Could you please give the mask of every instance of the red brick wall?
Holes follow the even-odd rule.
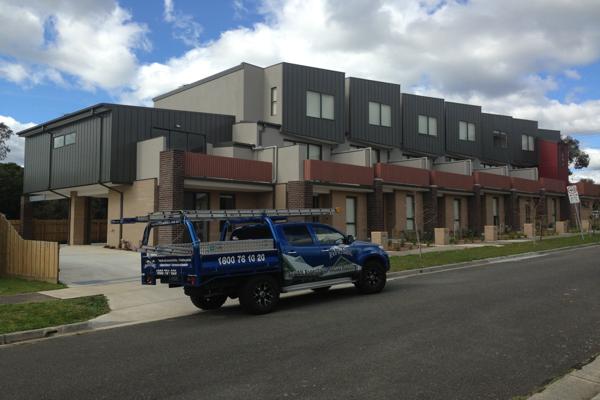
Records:
[[[179,210],[184,208],[184,152],[179,149],[160,152],[159,194],[159,202],[158,207],[159,211]],[[164,244],[173,243],[182,236],[183,225],[175,225],[173,226],[165,226],[159,228],[159,243]]]

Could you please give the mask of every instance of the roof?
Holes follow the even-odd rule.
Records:
[[[56,128],[93,115],[97,115],[105,112],[110,111],[111,107],[117,105],[106,103],[99,103],[94,105],[71,113],[65,114],[62,116],[24,130],[17,133],[19,136],[26,137],[30,136],[52,129]]]

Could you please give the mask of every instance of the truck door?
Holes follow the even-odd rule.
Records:
[[[322,254],[321,247],[316,244],[306,224],[292,224],[280,226],[284,239],[281,245],[282,249],[282,255],[284,279],[287,283],[291,283],[304,282],[318,280],[324,271],[326,267],[323,263],[325,259]]]
[[[350,247],[345,244],[345,236],[341,233],[330,226],[318,224],[314,224],[311,226],[318,245],[320,247],[322,260],[327,269],[321,278],[325,279],[329,279],[333,277],[352,275],[356,272],[358,266],[354,263],[354,259]]]

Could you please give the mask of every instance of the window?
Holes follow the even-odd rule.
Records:
[[[343,243],[345,239],[344,235],[335,230],[331,228],[326,226],[317,225],[312,227],[319,243],[319,244],[326,245],[334,245]]]
[[[415,209],[414,196],[410,195],[406,195],[406,230],[409,231],[414,231],[415,229]]]
[[[475,141],[475,124],[466,122],[464,121],[459,121],[459,138],[460,140],[469,141]]]
[[[533,136],[522,134],[522,150],[525,151],[534,151],[534,146],[535,140]]]
[[[493,197],[492,200],[492,209],[493,225],[498,226],[499,226],[499,198],[497,197]]]
[[[497,148],[506,148],[508,147],[507,134],[504,132],[496,130],[494,130],[493,133],[493,146]]]
[[[65,146],[67,145],[74,144],[76,140],[76,134],[74,133],[70,133],[65,135],[65,139],[64,141]]]
[[[346,197],[346,231],[347,235],[351,235],[355,237],[357,232],[356,225],[356,197]]]
[[[282,228],[287,241],[289,245],[294,246],[308,246],[313,245],[313,241],[308,229],[305,225],[289,225]]]
[[[326,119],[334,120],[334,97],[330,95],[320,93],[311,91],[307,91],[306,94],[307,108],[306,115],[310,117]]]
[[[375,102],[369,102],[369,124],[378,126],[391,127],[391,107],[388,105]]]
[[[55,148],[59,148],[64,146],[64,136],[56,136],[58,137],[54,137],[54,141],[53,146]]]
[[[273,116],[277,115],[277,100],[278,102],[277,95],[278,95],[277,91],[277,87],[272,87],[271,90],[271,102],[270,115]]]
[[[424,115],[418,115],[418,133],[421,134],[433,136],[437,136],[437,118],[433,117],[429,117]]]
[[[453,228],[454,232],[458,232],[460,230],[461,214],[461,200],[459,199],[454,199],[453,202]]]
[[[372,149],[371,152],[372,161],[373,161],[376,163],[380,163],[381,161],[381,151],[378,149]]]
[[[313,160],[322,160],[322,147],[321,145],[292,141],[288,140],[284,140],[284,144],[287,146],[302,144],[306,146],[306,159]]]
[[[270,229],[267,225],[263,224],[258,224],[256,225],[247,225],[236,229],[232,232],[231,236],[231,240],[247,240],[268,239],[272,239],[272,234]]]

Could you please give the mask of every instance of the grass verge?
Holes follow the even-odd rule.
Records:
[[[10,295],[42,291],[66,288],[67,286],[61,283],[56,284],[40,281],[32,281],[18,278],[2,277],[0,280],[0,296]]]
[[[17,304],[8,304],[0,305],[0,334],[42,328],[85,321],[106,313],[110,311],[106,297],[103,295],[92,296],[61,300],[54,300],[45,302]]]
[[[421,259],[418,255],[392,256],[390,259],[391,263],[391,267],[390,271],[400,271],[449,264],[473,261],[484,259],[552,249],[587,244],[600,243],[600,234],[594,235],[585,235],[583,240],[580,236],[573,236],[562,238],[545,239],[541,241],[532,242],[512,243],[507,244],[500,247],[490,246],[424,253]]]

